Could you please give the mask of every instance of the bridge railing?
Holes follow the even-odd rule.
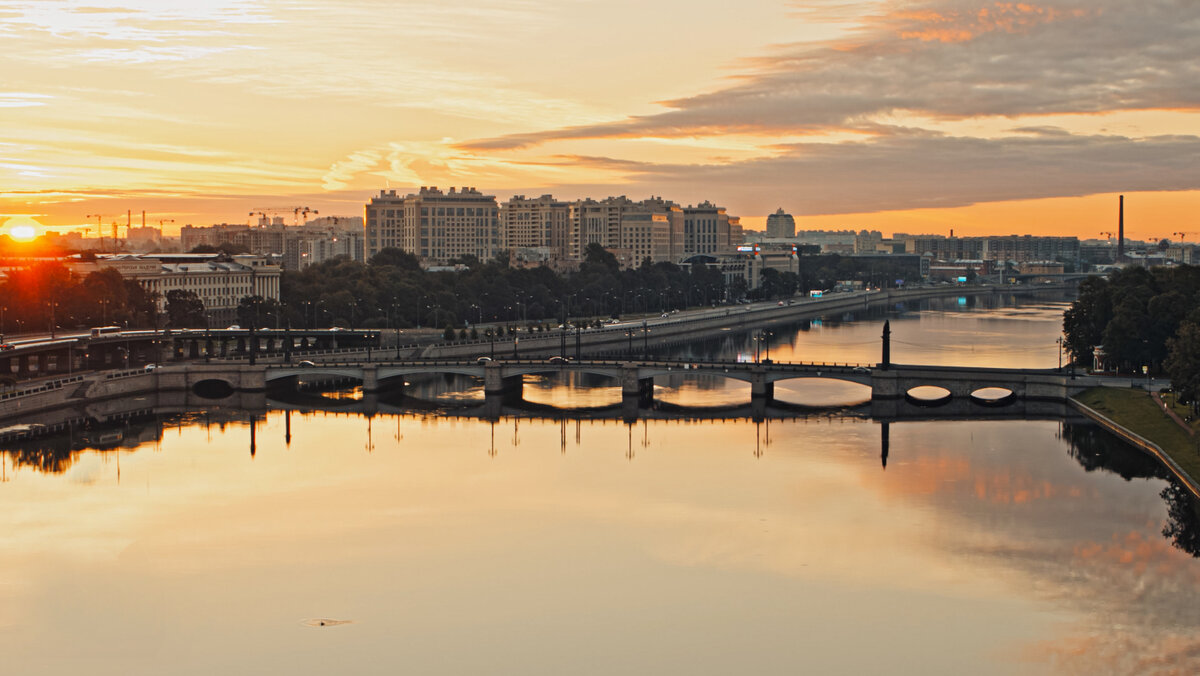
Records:
[[[69,384],[84,381],[84,376],[79,375],[48,381],[37,386],[8,391],[0,395],[0,401],[29,396],[54,390],[60,389]]]

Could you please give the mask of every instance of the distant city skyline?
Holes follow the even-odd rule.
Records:
[[[237,223],[264,206],[305,205],[328,215],[357,216],[377,191],[472,185],[498,197],[550,194],[559,200],[662,196],[686,206],[710,199],[756,231],[778,207],[795,217],[797,230],[846,229],[919,233],[1067,235],[1087,239],[1115,229],[1117,193],[1126,195],[1126,236],[1200,240],[1200,97],[1200,44],[1194,32],[1200,5],[1166,0],[1073,2],[752,0],[735,5],[699,0],[682,13],[676,3],[597,2],[545,3],[473,0],[451,6],[424,0],[382,5],[369,1],[233,0],[193,3],[152,0],[100,0],[86,4],[0,0],[0,121],[0,234],[37,224],[63,231],[125,221],[126,210],[173,233],[185,224]]]

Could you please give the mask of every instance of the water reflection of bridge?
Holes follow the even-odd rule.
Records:
[[[557,420],[567,418],[624,420],[749,420],[826,418],[836,416],[870,418],[881,421],[1056,419],[1067,415],[1070,408],[1066,402],[1023,399],[999,407],[967,398],[934,406],[911,400],[875,400],[851,405],[813,406],[759,398],[744,402],[713,406],[692,406],[657,402],[645,407],[635,399],[624,398],[621,402],[603,406],[561,407],[511,397],[495,396],[449,402],[408,397],[398,393],[383,397],[369,393],[357,398],[330,398],[315,393],[275,391],[263,399],[266,409],[305,412],[331,412],[371,416],[421,413],[443,417],[474,418],[489,420],[520,418]]]

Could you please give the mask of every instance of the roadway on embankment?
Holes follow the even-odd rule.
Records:
[[[766,302],[690,310],[587,329],[569,330],[558,329],[491,341],[486,339],[401,347],[403,358],[467,359],[479,356],[551,355],[566,352],[565,356],[581,356],[585,353],[639,353],[673,344],[726,336],[731,332],[750,332],[819,317],[835,312],[845,312],[927,298],[988,295],[999,293],[1026,293],[1042,291],[1059,291],[1072,287],[1065,285],[946,286],[834,293],[818,298],[803,298],[780,302]]]

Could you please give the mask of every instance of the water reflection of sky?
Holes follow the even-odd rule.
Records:
[[[1034,421],[893,423],[887,470],[880,467],[880,424],[851,419],[751,422],[476,421],[423,416],[291,415],[291,445],[284,443],[284,414],[274,413],[256,427],[256,456],[250,458],[248,426],[180,426],[130,452],[84,455],[61,476],[8,467],[0,498],[0,648],[7,673],[522,673],[1150,673],[1165,665],[1195,674],[1200,565],[1163,538],[1162,481],[1086,470],[1070,453],[1059,423]],[[354,622],[318,629],[301,623],[314,617]]]

